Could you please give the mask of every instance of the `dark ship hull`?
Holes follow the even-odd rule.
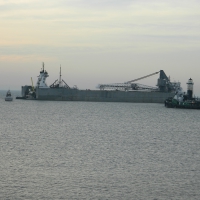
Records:
[[[36,92],[36,99],[38,100],[42,100],[63,101],[82,101],[103,102],[125,102],[146,103],[162,103],[164,102],[166,98],[174,96],[174,93],[158,92],[136,91],[127,91],[129,92],[122,91],[118,91],[86,90],[69,89],[63,88],[52,88],[42,89],[38,88]]]

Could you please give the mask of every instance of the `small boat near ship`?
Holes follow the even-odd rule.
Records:
[[[5,98],[5,101],[13,101],[13,96],[12,98],[11,92],[12,91],[8,90]]]
[[[178,92],[177,93],[174,97],[170,97],[166,99],[164,103],[165,103],[165,107],[170,108],[178,108],[195,109],[200,109],[200,99],[195,97],[193,97],[193,86],[194,84],[192,79],[190,78],[187,83],[188,87],[187,88],[187,95],[186,93],[182,91],[182,89]]]

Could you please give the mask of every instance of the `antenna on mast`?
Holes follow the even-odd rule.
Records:
[[[61,75],[62,77],[61,72],[61,64],[60,66],[60,77],[59,82],[61,85]]]

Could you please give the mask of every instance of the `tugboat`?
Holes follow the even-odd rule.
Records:
[[[179,90],[174,97],[167,98],[164,103],[165,103],[165,107],[170,108],[179,108],[196,109],[200,109],[200,99],[198,98],[194,98],[193,95],[193,86],[194,84],[192,79],[190,78],[187,83],[187,94],[184,93],[186,92],[182,92],[182,89]]]
[[[5,101],[12,101],[13,99],[12,95],[11,94],[10,90],[8,90],[5,98]]]

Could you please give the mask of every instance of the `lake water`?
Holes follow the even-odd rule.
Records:
[[[65,102],[16,100],[9,102],[4,102],[5,91],[0,91],[0,145],[1,149],[0,158],[0,199],[97,199],[101,200],[108,199],[148,199],[152,200],[169,199],[200,199],[200,110],[168,109],[162,104],[81,102]],[[17,96],[20,92],[12,92]]]

